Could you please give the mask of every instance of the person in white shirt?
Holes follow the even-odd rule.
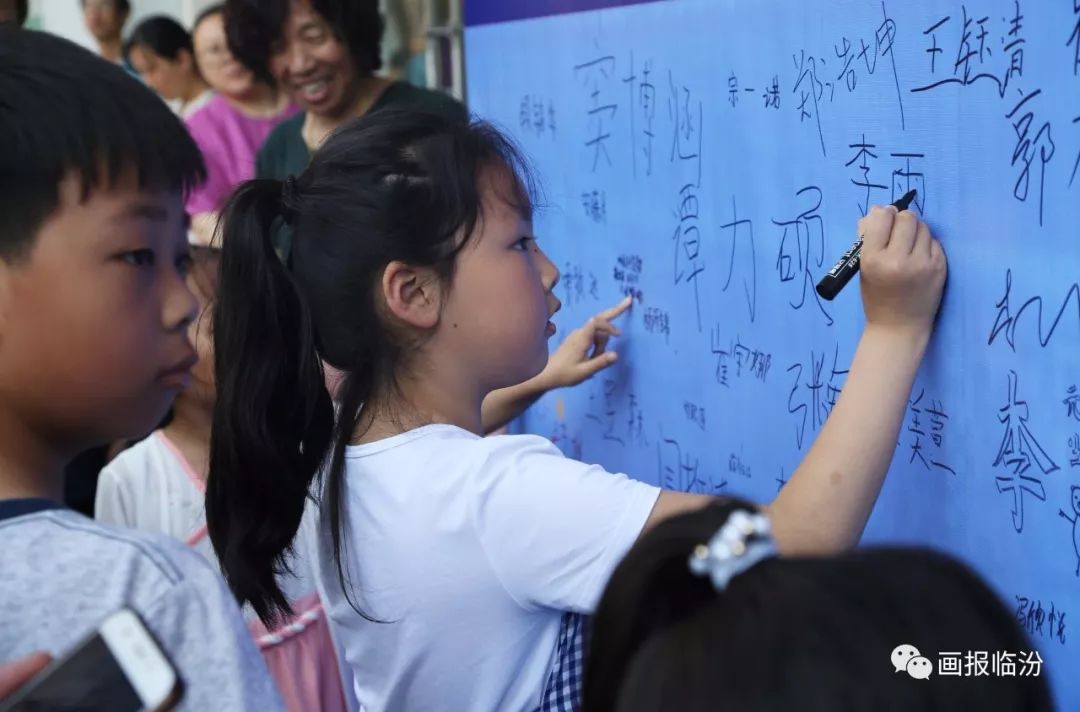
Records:
[[[552,443],[532,435],[484,436],[483,403],[490,392],[543,372],[559,303],[553,292],[560,273],[540,249],[532,225],[531,183],[518,151],[494,127],[419,112],[377,111],[338,130],[322,145],[300,177],[244,183],[223,210],[224,249],[215,319],[218,402],[213,428],[206,510],[212,539],[233,592],[269,621],[288,608],[274,576],[295,545],[315,567],[315,577],[348,663],[359,702],[370,712],[386,710],[574,710],[580,690],[581,615],[591,613],[613,569],[640,534],[675,514],[702,507],[712,498],[665,490],[563,456]],[[880,489],[918,366],[929,339],[945,276],[944,254],[923,223],[910,213],[877,207],[863,221],[863,297],[868,321],[843,392],[819,438],[777,499],[767,505],[784,552],[828,553],[856,543]],[[293,248],[285,265],[273,251],[273,232],[282,220],[294,227]],[[593,321],[582,330],[581,348],[595,357],[609,336]],[[332,405],[321,362],[345,374]]]
[[[80,0],[85,26],[97,43],[100,56],[110,62],[123,65],[125,61],[123,55],[122,32],[131,10],[129,0]]]

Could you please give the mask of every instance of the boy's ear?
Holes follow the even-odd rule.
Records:
[[[384,268],[381,284],[382,299],[393,316],[405,323],[418,329],[432,329],[438,324],[443,294],[441,281],[435,271],[429,268],[417,267],[398,261],[393,261]]]

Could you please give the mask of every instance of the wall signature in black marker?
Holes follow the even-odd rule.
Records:
[[[1013,279],[1011,269],[1007,269],[1003,296],[995,305],[997,312],[987,343],[992,346],[999,337],[1003,336],[1010,349],[1015,350],[1017,331],[1021,319],[1027,311],[1030,315],[1029,321],[1033,321],[1037,343],[1044,348],[1048,345],[1065,316],[1075,312],[1069,310],[1070,304],[1074,305],[1078,325],[1080,325],[1080,283],[1075,282],[1068,288],[1060,307],[1048,323],[1044,318],[1044,298],[1040,296],[1032,296],[1014,310],[1012,298]]]
[[[613,92],[611,86],[616,69],[616,58],[610,55],[604,55],[574,66],[573,73],[588,98],[588,107],[586,111],[589,133],[584,145],[592,154],[591,171],[595,173],[602,159],[606,166],[612,166],[611,155],[607,148],[607,142],[612,138],[611,125],[618,111],[618,103],[610,98]]]
[[[811,350],[808,364],[797,363],[788,368],[787,372],[793,374],[793,383],[787,399],[787,407],[789,414],[796,416],[795,433],[797,446],[801,451],[805,438],[808,418],[813,432],[817,431],[826,421],[835,405],[848,370],[838,368],[838,344],[834,349],[831,369],[823,381],[823,373],[827,357],[824,352],[819,353]],[[805,372],[809,372],[809,380],[805,382],[801,381]]]
[[[665,436],[661,425],[657,449],[659,481],[662,487],[677,491],[718,496],[724,493],[728,483],[723,479],[717,483],[701,472],[700,461],[689,449],[682,446],[677,438]]]
[[[992,466],[1005,471],[995,477],[997,492],[1012,495],[1011,513],[1014,528],[1017,533],[1024,531],[1026,498],[1030,496],[1042,502],[1046,502],[1046,492],[1042,477],[1060,469],[1039,443],[1029,426],[1030,411],[1027,401],[1019,399],[1018,388],[1019,377],[1016,371],[1010,371],[1008,381],[1008,398],[1006,404],[999,409],[998,420],[1004,427],[1004,434]],[[1037,470],[1032,468],[1033,464],[1037,466]]]
[[[637,178],[640,157],[644,175],[648,177],[652,175],[653,165],[653,141],[655,137],[654,123],[656,110],[656,88],[652,81],[653,65],[652,59],[646,60],[643,64],[640,78],[637,73],[634,54],[631,50],[629,74],[621,80],[627,85],[630,94],[629,129],[633,176]],[[639,138],[642,144],[639,152],[638,145]]]
[[[828,326],[833,325],[833,319],[820,298],[815,288],[818,277],[814,275],[821,272],[825,258],[825,244],[824,221],[818,213],[822,203],[822,190],[816,186],[808,186],[797,191],[796,198],[809,207],[790,220],[771,220],[781,231],[779,251],[776,263],[776,269],[782,284],[790,284],[798,295],[797,299],[788,302],[795,311],[803,308],[808,293],[812,296]]]
[[[1027,596],[1015,595],[1017,606],[1015,612],[1016,620],[1025,631],[1032,637],[1039,637],[1057,642],[1063,646],[1066,642],[1066,612],[1053,601],[1049,601],[1049,611],[1047,611],[1042,600]]]
[[[735,265],[739,260],[745,297],[751,323],[755,322],[757,311],[756,250],[754,239],[753,222],[747,218],[739,219],[734,194],[732,200],[732,220],[720,226],[722,232],[731,231],[731,245],[726,278],[721,290],[727,292],[735,272]],[[737,254],[741,257],[737,261]]]

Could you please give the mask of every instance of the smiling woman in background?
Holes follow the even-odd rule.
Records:
[[[226,0],[225,21],[230,47],[238,59],[260,76],[271,78],[283,89],[290,92],[305,112],[282,123],[268,138],[257,158],[257,177],[282,179],[305,170],[313,151],[329,133],[347,121],[384,108],[422,110],[465,119],[466,109],[448,95],[377,77],[373,74],[382,67],[381,50],[383,23],[376,0]]]
[[[381,46],[384,26],[377,0],[226,0],[224,15],[230,50],[249,69],[289,92],[304,111],[280,124],[267,138],[256,158],[256,177],[281,180],[304,171],[313,152],[331,132],[349,120],[383,109],[426,111],[464,120],[468,114],[462,105],[445,94],[378,77],[373,74],[382,67]],[[290,252],[292,231],[286,227],[275,232],[274,247],[284,256]]]
[[[192,218],[192,229],[202,244],[209,244],[216,220],[216,212],[224,199],[237,184],[254,176],[256,152],[274,128],[299,110],[286,94],[267,81],[261,80],[234,58],[227,45],[222,4],[207,8],[196,20],[192,32],[194,54],[199,72],[216,95],[204,106],[186,117],[188,128],[203,154],[207,169],[207,181],[187,195],[186,210]]]

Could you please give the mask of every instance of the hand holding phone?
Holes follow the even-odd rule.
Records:
[[[29,712],[39,710],[62,710],[132,712],[168,712],[180,701],[182,686],[175,669],[136,613],[127,608],[109,616],[100,627],[61,658],[51,663],[7,698],[0,700],[0,712]],[[14,676],[25,672],[15,668],[8,671]]]
[[[51,657],[47,653],[39,652],[21,659],[0,664],[0,703],[44,668],[51,662]]]

